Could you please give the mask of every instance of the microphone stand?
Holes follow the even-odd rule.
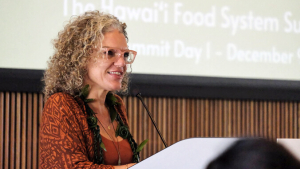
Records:
[[[139,98],[139,99],[142,103],[148,114],[150,118],[158,133],[161,139],[164,144],[165,148],[167,148],[168,147],[158,128],[149,111],[143,100],[142,96],[141,98],[141,93],[139,93],[135,96],[138,98]]]

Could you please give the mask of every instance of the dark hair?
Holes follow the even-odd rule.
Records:
[[[287,150],[282,146],[273,141],[269,141],[264,139],[244,139],[238,141],[218,157],[214,160],[210,162],[206,169],[300,169],[300,162]]]

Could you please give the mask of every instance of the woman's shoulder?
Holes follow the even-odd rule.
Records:
[[[55,93],[50,96],[47,100],[47,101],[50,100],[48,101],[53,101],[57,100],[55,101],[73,100],[75,101],[74,97],[71,95],[67,93],[61,92],[57,92],[59,93]]]
[[[45,105],[44,109],[48,107],[52,109],[55,108],[72,110],[81,109],[82,107],[81,99],[73,96],[67,93],[62,92],[58,92],[51,95],[47,100],[45,104]]]
[[[63,92],[58,92],[53,94],[47,99],[47,103],[49,101],[64,102],[74,103],[83,104],[80,102],[82,102],[81,98],[78,96],[73,96],[67,93]]]

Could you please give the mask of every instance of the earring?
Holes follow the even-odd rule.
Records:
[[[127,64],[126,66],[127,70],[126,72],[131,73],[132,73],[132,65],[131,64]],[[130,67],[130,72],[129,70]]]

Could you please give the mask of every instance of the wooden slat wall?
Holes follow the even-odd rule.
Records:
[[[281,138],[300,138],[300,102],[268,101],[240,100],[200,99],[172,98],[167,98],[145,97],[144,100],[158,125],[168,145],[172,144],[183,139],[193,137],[228,137],[251,136],[258,136],[270,139]],[[43,94],[35,93],[0,92],[0,168],[6,169],[21,168],[38,168],[39,123],[44,103]],[[146,139],[149,139],[149,143],[141,153],[142,159],[146,158],[163,149],[164,146],[154,128],[145,110],[139,100],[134,97],[123,97],[125,103],[127,107],[130,124],[130,129],[137,142],[139,143]]]
[[[251,136],[262,137],[269,139],[284,138],[300,138],[300,102],[270,101],[238,100],[202,99],[170,98],[164,98],[146,97],[144,100],[153,116],[164,137],[169,145],[173,144],[183,139],[193,137],[247,137]],[[149,142],[141,154],[143,159],[165,148],[149,118],[146,111],[137,98],[131,97],[124,97],[124,101],[127,107],[131,130],[137,141],[139,143],[148,138]]]
[[[38,146],[39,120],[41,113],[43,105],[43,95],[38,93],[24,93],[4,92],[0,92],[0,168],[6,169],[33,168],[37,168],[38,164]]]

